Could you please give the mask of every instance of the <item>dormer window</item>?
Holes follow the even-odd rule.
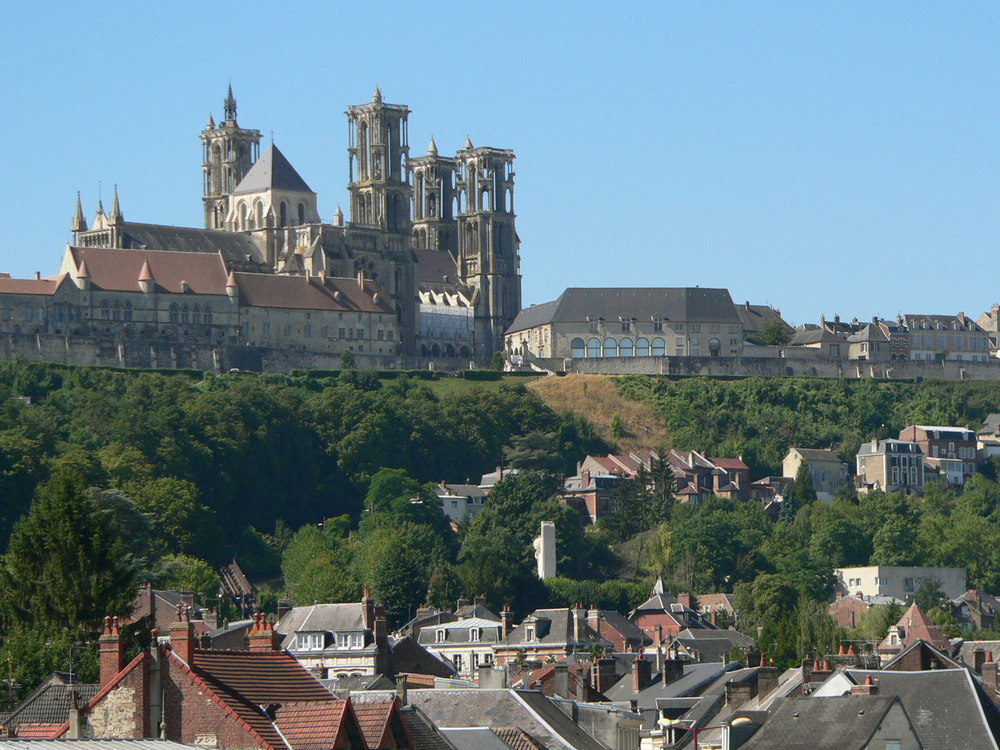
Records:
[[[528,642],[534,642],[536,638],[536,633],[535,628],[532,624],[532,626],[526,626],[526,631],[525,640]]]
[[[364,637],[362,632],[340,632],[337,636],[337,643],[338,649],[361,649],[364,645]]]
[[[446,629],[438,629],[435,634],[435,642],[442,643],[446,641]]]
[[[311,633],[299,633],[297,637],[297,649],[304,651],[314,651],[323,650],[325,644],[324,633],[313,632]]]
[[[474,641],[477,642],[482,640],[482,633],[481,628],[470,628],[470,632],[469,637],[470,641]]]

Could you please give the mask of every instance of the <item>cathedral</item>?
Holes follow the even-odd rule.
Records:
[[[125,221],[116,190],[110,214],[100,205],[89,227],[78,200],[72,227],[74,248],[217,254],[243,290],[253,274],[306,278],[325,289],[355,278],[362,289],[373,290],[378,312],[391,311],[396,318],[391,328],[400,361],[482,361],[503,348],[503,335],[520,310],[519,240],[515,229],[513,151],[473,145],[469,138],[453,157],[441,156],[432,138],[424,156],[411,157],[408,136],[408,106],[386,103],[377,87],[370,102],[348,107],[349,218],[338,207],[329,223],[320,218],[317,196],[274,143],[260,152],[261,131],[243,127],[237,122],[237,105],[230,86],[219,123],[211,116],[201,132],[204,228],[187,228]],[[332,352],[338,348],[335,326],[326,341],[294,342]],[[71,262],[63,270],[77,276],[80,267]],[[388,325],[379,324],[378,333],[391,331]]]

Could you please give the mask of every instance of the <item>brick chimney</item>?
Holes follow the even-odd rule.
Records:
[[[587,626],[600,636],[603,636],[601,627],[602,621],[601,611],[592,603],[586,614],[586,622]]]
[[[678,603],[682,604],[685,608],[690,609],[691,607],[691,595],[688,593],[678,593],[676,596]]]
[[[987,661],[982,664],[981,673],[984,688],[991,700],[995,700],[997,695],[997,665],[994,661],[991,653]]]
[[[505,605],[500,614],[501,618],[501,638],[507,638],[511,631],[512,627],[512,618],[513,616],[511,611],[509,605]]]
[[[878,687],[874,682],[871,675],[867,675],[863,684],[861,685],[856,685],[851,688],[851,695],[878,695]]]
[[[105,617],[104,630],[99,639],[100,663],[100,684],[102,688],[108,684],[121,672],[125,665],[124,658],[124,645],[121,638],[119,617]]]
[[[376,660],[376,673],[380,673],[390,677],[390,646],[388,638],[388,633],[387,624],[384,607],[375,607],[374,613],[375,617],[373,630],[374,634],[374,641],[377,649]]]
[[[292,606],[290,601],[287,596],[278,600],[277,605],[277,618],[279,622],[291,609]]]
[[[365,585],[363,592],[363,596],[361,600],[363,620],[366,629],[371,630],[374,628],[375,615],[374,610],[374,599],[371,597],[370,588]]]
[[[170,624],[170,639],[171,649],[175,655],[190,666],[193,653],[194,645],[193,627],[188,609],[182,604],[178,604],[176,610],[176,621]]]
[[[637,693],[649,685],[651,678],[651,664],[640,655],[633,661],[631,671],[633,692]]]
[[[591,476],[590,471],[585,469],[580,471],[581,489],[585,489],[589,487],[591,483]]]
[[[757,674],[757,691],[759,696],[764,697],[778,686],[780,672],[775,666],[767,666],[764,654],[761,652],[760,664]]]
[[[249,644],[249,650],[252,652],[272,652],[278,650],[278,638],[276,633],[273,628],[273,624],[269,622],[266,614],[262,612],[256,612],[253,616],[253,624],[248,634]]]
[[[595,661],[592,667],[592,687],[600,693],[604,693],[608,690],[615,684],[616,680],[615,668],[616,664],[615,659],[611,658],[600,658]]]

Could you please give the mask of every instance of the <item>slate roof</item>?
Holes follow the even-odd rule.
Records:
[[[696,288],[567,288],[558,299],[521,310],[510,327],[508,333],[529,329],[539,325],[561,322],[585,323],[591,317],[617,321],[621,315],[640,320],[648,320],[659,315],[666,321],[695,322],[742,323],[727,289]]]
[[[68,251],[72,261],[78,269],[85,262],[90,275],[92,289],[98,290],[140,292],[139,277],[144,264],[148,263],[154,279],[154,291],[182,294],[181,282],[186,281],[191,291],[196,294],[225,295],[228,272],[223,255],[219,252],[195,254],[162,250],[139,251],[105,248],[81,248],[71,247]]]
[[[867,676],[872,676],[882,697],[899,697],[925,750],[954,750],[958,748],[994,749],[999,747],[995,738],[1000,728],[1000,713],[966,669],[947,669],[915,672],[844,670],[854,684],[863,684]]]
[[[94,697],[100,688],[97,684],[70,683],[57,674],[53,674],[40,685],[18,706],[13,711],[0,714],[0,724],[9,729],[16,729],[19,725],[30,724],[60,724],[68,720],[71,690],[75,690],[79,707],[83,705]]]
[[[767,305],[751,305],[748,301],[741,305],[736,305],[736,310],[742,322],[744,332],[756,332],[764,322],[773,319],[779,320],[790,328],[780,316],[780,312]]]
[[[871,441],[867,441],[861,444],[857,455],[861,456],[880,455],[884,453],[912,454],[921,455],[922,451],[918,443],[889,439],[877,441],[877,449],[873,450]]]
[[[413,750],[456,750],[455,746],[430,720],[423,712],[412,706],[405,706],[401,708],[403,718],[411,739]]]
[[[632,674],[626,674],[604,693],[610,701],[628,701],[636,697],[639,708],[654,706],[658,699],[680,697],[695,695],[724,674],[743,667],[737,662],[730,662],[726,664],[719,662],[684,664],[681,678],[663,685],[662,674],[656,674],[648,686],[636,694],[633,690]]]
[[[780,698],[774,701],[767,722],[742,747],[746,750],[781,747],[785,750],[862,750],[867,747],[886,715],[898,699],[883,695],[849,695],[824,698]]]
[[[572,750],[604,750],[604,746],[595,740],[540,692],[519,690],[463,689],[437,689],[433,690],[410,690],[408,694],[409,702],[423,711],[446,734],[450,728],[503,727],[517,726],[545,747]]]
[[[789,342],[788,346],[801,346],[820,343],[840,343],[844,341],[844,338],[825,329],[817,329],[798,330],[792,337]]]
[[[414,249],[414,253],[417,259],[417,267],[416,272],[418,284],[438,285],[443,284],[456,284],[460,282],[457,265],[450,252],[441,250]]]
[[[418,643],[432,646],[436,643],[471,643],[496,642],[500,640],[501,625],[500,621],[472,617],[442,624],[425,626],[418,633]],[[474,641],[470,639],[470,628],[477,628],[481,630],[479,639]],[[445,642],[437,641],[437,632],[441,630],[445,631]]]
[[[543,646],[558,646],[568,644],[582,644],[605,643],[604,639],[597,635],[586,623],[585,617],[580,620],[579,641],[574,636],[573,609],[559,608],[561,609],[537,609],[523,622],[512,630],[507,638],[501,640],[498,645],[506,647],[528,643]],[[534,641],[526,641],[527,627],[531,625],[530,618],[534,618],[535,637]]]
[[[191,253],[221,254],[227,261],[241,263],[252,262],[263,263],[263,257],[250,235],[246,233],[130,222],[123,222],[121,244],[125,249],[134,250],[147,249]]]
[[[995,435],[1000,434],[1000,413],[995,413],[987,416],[982,427],[979,431],[979,434],[984,435],[984,434]]]
[[[365,630],[362,605],[358,603],[335,603],[333,604],[318,604],[302,607],[293,607],[275,624],[274,629],[283,636],[281,647],[286,650],[295,646],[295,633],[300,632],[329,632]]]
[[[233,192],[234,195],[269,190],[279,190],[311,193],[313,192],[279,149],[272,142],[250,169]]]
[[[803,458],[809,461],[828,461],[832,462],[843,463],[838,455],[831,450],[825,449],[815,449],[794,447],[789,450],[794,450]]]
[[[363,290],[356,279],[328,277],[324,279],[308,276],[283,276],[267,274],[237,273],[235,275],[242,303],[256,307],[384,313],[391,314],[395,312],[386,295],[379,293],[379,289],[370,281]]]

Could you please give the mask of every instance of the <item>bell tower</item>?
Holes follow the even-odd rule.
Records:
[[[390,233],[408,236],[410,231],[410,216],[409,209],[411,192],[406,165],[409,155],[407,118],[409,113],[409,107],[384,103],[380,91],[377,87],[370,103],[348,107],[346,112],[349,123],[349,171],[350,217],[352,223],[379,229]],[[402,250],[401,245],[393,250]]]
[[[455,160],[439,156],[435,141],[431,137],[426,156],[410,159],[408,163],[412,179],[413,213],[413,248],[420,249],[447,250],[454,259],[457,255],[457,242],[454,213],[456,198],[454,182]]]
[[[513,151],[488,147],[475,148],[468,138],[464,147],[456,155],[456,188],[458,192],[458,264],[461,281],[477,290],[475,317],[477,341],[485,347],[479,354],[488,355],[503,348],[502,336],[520,310],[521,304],[519,262],[519,240],[515,229]]]
[[[259,157],[260,131],[240,128],[236,120],[237,107],[230,84],[224,104],[224,119],[217,127],[212,115],[200,135],[203,146],[203,189],[204,225],[206,229],[224,229],[229,208],[230,195]]]

